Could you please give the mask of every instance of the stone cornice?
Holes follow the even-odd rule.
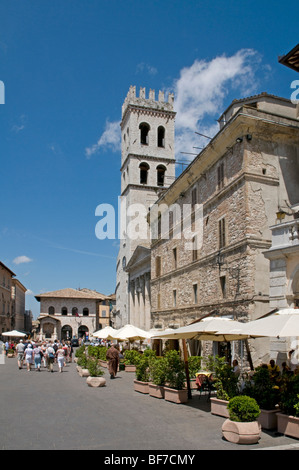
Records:
[[[152,161],[168,163],[175,163],[176,161],[174,157],[172,158],[164,156],[159,156],[159,157],[148,155],[143,155],[139,154],[129,153],[124,161],[121,166],[120,171],[122,171],[128,160],[132,158],[141,161],[145,160],[148,161]]]
[[[168,104],[164,103],[165,108],[164,110],[162,106],[158,108],[152,107],[139,106],[137,105],[132,104],[128,104],[122,118],[121,124],[120,124],[123,129],[128,113],[131,112],[143,115],[148,115],[152,116],[165,117],[167,114],[170,119],[174,119],[176,115],[176,112],[172,110],[166,108]]]

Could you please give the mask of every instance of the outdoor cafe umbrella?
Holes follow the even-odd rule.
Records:
[[[208,340],[215,341],[230,341],[249,338],[241,331],[242,323],[230,319],[225,317],[207,317],[197,322],[177,329],[172,332],[162,332],[154,336],[153,339],[182,339],[187,383],[188,393],[188,398],[192,397],[190,386],[188,363],[188,359],[186,343],[186,339]]]
[[[15,337],[25,337],[26,335],[26,334],[16,330],[11,330],[13,331],[4,332],[3,331],[2,336]]]
[[[93,333],[93,337],[104,339],[109,339],[107,340],[113,339],[113,336],[119,331],[109,326],[106,327]]]
[[[282,309],[266,317],[252,321],[242,324],[242,332],[252,337],[278,337],[276,338],[285,337],[294,337],[299,336],[299,309]]]
[[[230,341],[244,339],[248,338],[248,334],[243,332],[243,323],[235,321],[225,317],[207,317],[195,323],[176,329],[171,332],[164,331],[166,332],[157,333],[153,338],[158,339],[192,339],[218,341]]]
[[[150,339],[152,336],[152,334],[133,325],[129,324],[128,324],[118,330],[116,334],[113,335],[113,339],[117,339],[119,341],[128,341],[133,342],[138,340],[142,341],[146,339]]]

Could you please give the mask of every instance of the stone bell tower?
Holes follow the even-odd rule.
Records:
[[[136,87],[131,86],[122,107],[121,136],[122,140],[121,149],[121,206],[122,216],[134,203],[144,206],[146,212],[155,203],[162,191],[169,187],[173,182],[175,178],[174,126],[176,114],[173,109],[174,97],[172,93],[168,95],[168,101],[164,101],[164,93],[160,91],[156,101],[154,89],[149,91],[149,97],[146,98],[145,88],[140,89],[139,97],[136,96]],[[128,273],[124,270],[137,246],[150,247],[149,229],[146,237],[134,239],[129,235],[126,224],[121,229],[120,247],[117,262],[116,308],[117,312],[115,327],[119,327],[129,322],[128,291]]]

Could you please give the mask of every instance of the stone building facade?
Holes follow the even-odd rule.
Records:
[[[20,331],[31,331],[26,327],[30,326],[25,321],[26,317],[25,304],[25,294],[27,290],[25,286],[16,278],[16,274],[1,262],[0,263],[0,317],[0,333],[16,329]]]
[[[156,328],[179,327],[208,315],[228,316],[239,321],[254,320],[269,312],[271,308],[269,301],[269,263],[263,254],[271,245],[271,226],[275,224],[277,211],[282,207],[292,206],[298,200],[299,148],[299,124],[296,114],[296,107],[288,100],[263,93],[256,96],[233,102],[219,119],[220,129],[218,133],[159,199],[156,204],[161,210],[153,220],[154,230],[157,235],[151,246],[151,272],[152,326]],[[252,361],[256,363],[265,359],[262,341],[256,340],[251,345]],[[162,220],[167,221],[170,228],[164,237]],[[189,239],[177,237],[180,232],[188,233]],[[186,218],[191,224],[186,229],[181,230]],[[213,346],[215,353],[221,345],[217,344]],[[173,204],[176,210],[170,211]]]
[[[40,326],[38,336],[39,340],[51,339],[66,340],[74,337],[78,338],[90,336],[99,329],[100,306],[102,302],[107,300],[109,297],[95,291],[87,289],[76,290],[68,288],[60,290],[41,294],[35,297],[40,303],[40,314],[38,318]]]
[[[286,222],[282,218],[278,223],[271,227],[272,235],[272,243],[271,248],[264,253],[265,257],[270,261],[270,305],[271,309],[285,309],[294,308],[299,310],[299,202],[290,208],[288,213],[295,218]],[[296,351],[297,360],[299,358],[298,337],[288,337],[290,338],[270,339],[269,342],[270,355],[280,364],[288,359],[288,352],[292,349]],[[279,212],[279,218],[284,217],[284,212]]]
[[[10,331],[12,328],[12,297],[11,293],[13,278],[15,277],[15,273],[10,270],[7,266],[0,262],[0,296],[1,300],[0,307],[0,334],[6,331]]]
[[[15,330],[21,331],[25,330],[30,331],[30,329],[26,330],[25,319],[26,311],[25,307],[25,303],[26,297],[25,295],[27,290],[25,286],[17,279],[13,278],[12,281],[12,312],[13,320],[12,329],[17,329]]]
[[[159,92],[157,101],[154,90],[150,90],[147,99],[144,88],[140,89],[139,97],[136,93],[136,87],[131,86],[122,108],[121,134],[122,138],[121,149],[121,193],[119,209],[121,219],[120,234],[120,247],[117,260],[116,303],[115,327],[118,328],[131,321],[129,292],[130,288],[129,274],[125,269],[138,245],[150,248],[150,241],[149,231],[146,221],[147,210],[157,199],[163,190],[171,185],[175,177],[174,134],[174,127],[175,113],[173,109],[173,95],[168,95],[168,102],[164,98],[164,93]],[[141,231],[136,236],[130,232],[129,225],[134,222],[136,210],[138,211]]]

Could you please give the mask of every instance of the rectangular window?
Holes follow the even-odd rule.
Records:
[[[175,290],[173,290],[173,306],[176,307],[177,305],[177,291]]]
[[[172,239],[173,237],[173,213],[171,210],[169,213],[169,239]]]
[[[160,292],[158,292],[157,297],[157,308],[160,309],[161,307],[161,296]]]
[[[226,229],[225,218],[223,218],[218,221],[219,226],[219,247],[220,249],[226,246]]]
[[[177,269],[177,248],[174,248],[173,251],[173,265],[174,269]]]
[[[192,261],[196,261],[198,258],[197,240],[197,235],[195,235],[192,240],[193,242],[192,257]]]
[[[223,298],[226,298],[226,276],[220,276],[220,285]]]
[[[195,206],[197,203],[197,188],[195,188],[192,190],[191,197],[191,210],[193,211],[195,210]]]
[[[195,284],[193,286],[193,298],[194,304],[197,304],[198,302],[198,286],[199,285]]]
[[[219,190],[223,188],[224,186],[224,163],[222,163],[218,166],[217,173],[218,173],[217,175],[218,179],[217,177],[218,188]]]
[[[161,258],[162,257],[158,256],[156,258],[156,277],[162,276],[161,275]]]

